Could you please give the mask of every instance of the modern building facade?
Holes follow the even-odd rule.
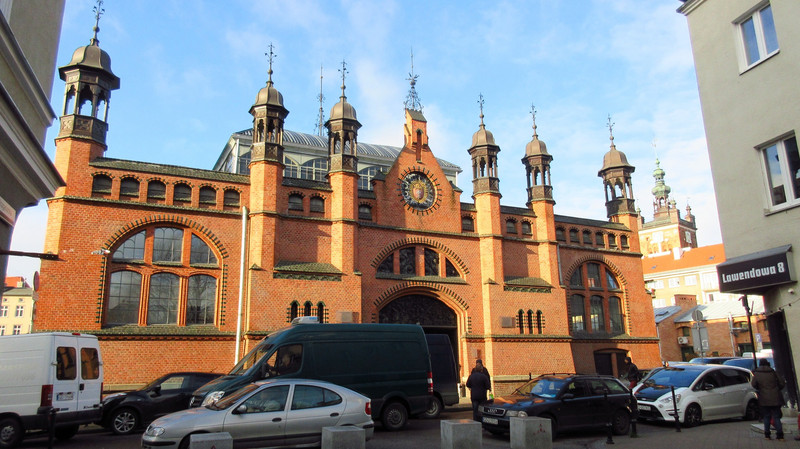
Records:
[[[794,247],[800,239],[800,157],[797,146],[797,131],[800,126],[800,111],[796,106],[800,98],[800,85],[795,81],[800,64],[800,31],[794,21],[800,14],[800,3],[793,0],[686,0],[678,10],[688,19],[722,235],[728,260],[718,267],[721,291],[743,295],[762,295],[777,369],[789,378],[791,401],[797,401],[797,380],[796,367],[800,361],[800,336],[800,308],[791,306],[799,301],[796,271],[800,257]]]
[[[465,199],[455,181],[460,168],[437,158],[428,143],[427,122],[418,103],[406,107],[402,146],[394,147],[361,143],[356,108],[347,101],[344,79],[339,100],[330,110],[324,138],[283,129],[288,110],[269,73],[268,84],[255,94],[252,129],[233,134],[214,171],[118,159],[104,141],[109,126],[103,114],[119,81],[95,37],[89,45],[76,50],[71,61],[59,70],[66,85],[60,132],[56,139],[56,168],[67,183],[50,199],[45,251],[59,254],[59,261],[43,261],[36,324],[37,331],[71,330],[96,334],[102,342],[107,387],[143,382],[162,372],[178,370],[227,371],[253,344],[298,316],[316,316],[321,322],[410,323],[450,337],[462,378],[480,357],[487,366],[499,393],[535,374],[549,372],[597,372],[619,375],[622,359],[629,354],[644,366],[660,362],[651,302],[643,284],[637,217],[631,186],[633,168],[612,141],[598,172],[598,201],[606,201],[607,221],[555,214],[550,166],[554,158],[538,136],[534,117],[532,141],[518,150],[528,186],[507,186],[528,191],[527,205],[501,206],[501,179],[497,170],[498,147],[481,114],[468,149],[473,196]]]
[[[0,276],[5,277],[8,255],[13,229],[21,209],[37,204],[41,198],[50,197],[62,182],[55,168],[44,150],[45,132],[57,116],[49,104],[55,70],[57,52],[65,0],[0,0],[0,94]]]

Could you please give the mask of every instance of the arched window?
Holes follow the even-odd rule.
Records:
[[[530,308],[527,312],[528,326],[528,332],[529,334],[533,334],[533,312]]]
[[[153,180],[148,183],[147,198],[150,199],[163,200],[166,196],[166,185],[162,182],[157,180]]]
[[[224,196],[223,203],[225,207],[239,207],[240,197],[239,192],[235,190],[231,189],[224,190]]]
[[[127,178],[122,179],[120,186],[120,195],[130,197],[138,197],[139,193],[139,181],[134,178],[127,177]]]
[[[462,232],[473,232],[475,231],[474,224],[474,220],[470,217],[462,217]]]
[[[318,196],[312,196],[310,199],[310,211],[313,212],[317,212],[321,213],[324,212],[324,199]]]
[[[629,248],[628,239],[629,238],[625,235],[621,235],[620,238],[620,243],[622,248]]]
[[[317,315],[319,323],[324,323],[325,321],[325,307],[323,302],[319,302],[317,305],[316,315]]]
[[[609,242],[609,247],[612,248],[612,249],[617,247],[616,238],[617,237],[613,234],[609,234],[608,238]]]
[[[519,334],[524,334],[524,313],[522,309],[519,309],[517,313],[517,323],[519,330]]]
[[[199,189],[199,200],[200,204],[211,205],[216,204],[216,191],[213,187],[205,186]]]
[[[522,221],[521,226],[522,234],[525,235],[532,235],[532,232],[531,223],[527,221]]]
[[[179,183],[174,185],[173,202],[176,203],[186,203],[191,201],[191,187],[187,184],[183,183]]]
[[[386,279],[388,275],[398,275],[404,277],[426,276],[433,277],[441,277],[442,273],[441,269],[444,268],[444,277],[449,278],[454,278],[461,277],[462,274],[453,262],[449,259],[445,253],[440,252],[435,248],[421,246],[409,246],[401,248],[386,256],[377,267],[377,277]],[[421,254],[422,258],[422,264],[418,264],[417,254]],[[398,263],[398,268],[395,272],[395,258]],[[444,267],[441,266],[443,261]]]
[[[151,225],[127,236],[113,248],[108,265],[109,274],[104,314],[104,325],[138,324],[143,325],[173,325],[214,324],[216,315],[220,274],[217,254],[202,237],[191,229]]]
[[[556,228],[556,240],[559,241],[565,242],[566,240],[566,236],[564,228]]]
[[[401,248],[399,252],[400,258],[400,274],[412,275],[416,275],[416,266],[415,247]]]
[[[291,210],[303,211],[303,199],[302,195],[298,194],[290,194],[288,198],[288,209]]]
[[[171,273],[160,273],[150,276],[150,284],[147,323],[148,325],[159,324],[177,324],[177,318],[179,287],[179,277]]]
[[[317,158],[303,163],[300,169],[300,178],[317,181],[325,181],[328,170],[328,162],[326,158]]]
[[[188,285],[186,325],[199,324],[213,324],[215,313],[216,279],[210,276],[203,275],[190,276]]]
[[[569,297],[570,321],[573,333],[597,333],[618,335],[625,332],[624,324],[623,307],[619,294],[620,290],[619,284],[608,266],[595,262],[587,262],[575,269],[571,276]],[[584,285],[572,280],[579,277],[588,279]]]
[[[424,248],[424,262],[425,276],[439,276],[439,256],[437,252],[433,250],[428,248]]]
[[[312,308],[313,306],[311,302],[310,301],[306,301],[304,304],[304,307],[303,316],[312,316]]]
[[[92,190],[92,194],[110,194],[112,186],[112,181],[110,177],[106,175],[98,174],[93,177]]]
[[[595,243],[597,246],[604,247],[605,243],[604,236],[602,232],[597,232],[595,235]]]
[[[299,303],[296,301],[292,301],[291,305],[290,306],[289,317],[289,321],[290,321],[299,316]]]
[[[582,240],[583,244],[590,245],[592,244],[592,235],[590,231],[583,231],[582,236]]]
[[[300,165],[295,161],[288,156],[284,155],[284,178],[300,178]]]
[[[580,242],[578,234],[578,230],[574,229],[570,229],[569,231],[569,235],[570,243],[572,243],[579,244]]]
[[[543,334],[544,323],[543,318],[543,313],[541,310],[537,310],[536,315],[536,325],[537,333],[539,334]]]
[[[130,271],[118,271],[112,273],[109,285],[108,302],[105,320],[106,324],[114,325],[127,324],[137,324],[142,280],[141,274]]]
[[[361,204],[358,209],[358,220],[372,221],[372,209],[371,205]]]
[[[517,234],[516,221],[512,219],[508,219],[510,220],[506,220],[506,233],[511,234]]]

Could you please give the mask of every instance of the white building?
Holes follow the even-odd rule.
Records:
[[[800,0],[684,0],[678,11],[688,18],[702,109],[723,240],[728,260],[717,267],[721,292],[763,296],[770,337],[778,370],[787,378],[793,403],[797,401],[797,377],[795,367],[800,365],[800,297],[795,268],[800,262],[795,246],[800,242],[800,163],[796,135],[800,127],[800,84],[796,81],[800,68],[800,28],[796,23],[800,15]]]

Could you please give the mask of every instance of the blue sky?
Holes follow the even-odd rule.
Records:
[[[258,1],[106,0],[100,24],[99,45],[111,55],[113,72],[121,78],[121,88],[111,94],[107,157],[211,169],[230,134],[251,127],[250,107],[267,78],[267,45],[274,44],[273,80],[290,112],[285,129],[314,133],[319,107],[320,69],[322,65],[325,116],[340,95],[340,61],[348,62],[347,95],[362,124],[358,141],[402,146],[403,105],[407,92],[412,48],[418,91],[428,123],[431,149],[436,156],[460,165],[464,171],[458,178],[465,202],[471,199],[468,148],[479,123],[478,95],[483,94],[485,123],[500,147],[499,170],[502,205],[525,207],[526,183],[521,158],[532,135],[531,104],[536,105],[538,134],[554,158],[551,168],[557,214],[606,220],[604,191],[597,173],[609,148],[607,116],[611,114],[616,145],[636,168],[633,179],[634,196],[646,219],[652,219],[652,173],[657,153],[682,215],[688,201],[698,222],[698,240],[702,246],[721,242],[686,18],[675,11],[681,2],[629,0],[426,1],[402,0]],[[66,65],[75,49],[88,43],[92,35],[94,0],[67,0],[57,65]],[[22,251],[42,251],[46,226],[46,202],[21,212],[10,247]],[[12,256],[6,273],[31,279],[39,261]],[[63,82],[56,80],[51,101],[55,111],[63,110]],[[45,150],[53,159],[56,125],[49,130]]]

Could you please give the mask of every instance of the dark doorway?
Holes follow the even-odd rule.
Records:
[[[599,353],[595,352],[594,355],[595,364],[595,368],[598,374],[609,375],[613,375],[612,358],[612,353]]]
[[[796,379],[791,347],[787,331],[785,316],[783,310],[767,315],[767,324],[771,346],[776,370],[786,379],[786,388],[790,402],[795,406],[798,402],[798,391],[795,379]]]
[[[456,362],[459,363],[458,348],[458,336],[457,317],[454,311],[434,297],[423,295],[406,295],[393,300],[379,311],[379,323],[409,324],[419,324],[426,334],[446,334],[450,340]]]

